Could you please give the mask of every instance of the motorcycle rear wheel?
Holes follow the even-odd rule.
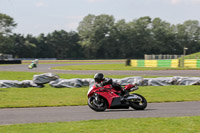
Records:
[[[147,102],[145,98],[141,95],[136,93],[133,94],[139,96],[142,100],[143,101],[139,102],[132,100],[134,101],[129,101],[130,106],[134,109],[137,110],[144,110],[147,106]]]
[[[99,103],[98,101],[99,106],[96,105],[98,104],[93,102],[96,102],[95,97],[91,96],[93,97],[89,97],[88,100],[88,106],[93,110],[98,112],[105,111],[107,109],[108,105],[105,99],[101,97],[99,97],[100,101]]]

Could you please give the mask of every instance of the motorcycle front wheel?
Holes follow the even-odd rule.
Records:
[[[30,64],[28,67],[28,69],[32,69],[33,68]]]
[[[105,99],[101,97],[99,97],[99,101],[97,101],[96,102],[95,97],[91,96],[93,97],[89,97],[88,100],[88,106],[93,110],[98,112],[103,111],[105,111],[107,109],[108,105]]]
[[[140,97],[141,99],[141,101],[137,101],[133,100],[129,101],[130,106],[134,109],[137,110],[144,110],[147,106],[147,102],[145,98],[141,95],[136,93],[133,94],[136,95]]]

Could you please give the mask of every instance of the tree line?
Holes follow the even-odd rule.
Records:
[[[17,23],[13,19],[13,18],[5,14],[0,14],[0,53],[11,54],[17,58],[46,58],[69,59],[125,59],[129,58],[136,59],[143,59],[145,54],[183,54],[183,47],[188,47],[187,54],[198,52],[200,51],[200,26],[198,20],[188,20],[180,24],[171,24],[158,18],[151,18],[148,16],[143,17],[127,22],[123,19],[116,21],[114,16],[105,14],[97,15],[90,14],[84,17],[82,21],[79,24],[77,31],[72,31],[68,32],[64,30],[54,31],[46,35],[42,33],[38,36],[34,36],[30,34],[24,35],[16,33],[12,33],[12,29],[17,27]]]

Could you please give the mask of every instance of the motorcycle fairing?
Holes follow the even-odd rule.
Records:
[[[121,102],[121,98],[119,97],[115,97],[117,98],[113,98],[110,108],[111,109],[128,109],[129,108],[129,104],[123,103]]]
[[[118,95],[109,91],[107,92],[94,92],[96,93],[103,97],[107,100],[108,104],[108,108],[110,108],[112,103],[113,99],[118,98],[120,98]]]
[[[125,109],[129,108],[129,104],[123,103],[122,104],[120,96],[115,93],[119,93],[114,89],[113,89],[111,85],[109,85],[103,86],[105,87],[101,89],[104,91],[99,91],[101,87],[95,87],[95,85],[92,85],[89,90],[88,93],[88,97],[92,96],[95,93],[106,99],[106,100],[108,103],[108,109],[121,108]]]

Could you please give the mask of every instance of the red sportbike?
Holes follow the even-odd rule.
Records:
[[[127,94],[125,97],[123,96],[121,91],[118,91],[113,88],[112,85],[108,85],[101,87],[96,87],[95,85],[91,86],[89,90],[88,91],[88,106],[95,111],[104,111],[107,109],[127,109],[130,107],[131,107],[136,110],[144,110],[147,106],[147,102],[145,98],[141,95],[136,93],[129,93],[138,89],[137,85],[129,84],[124,87],[128,92],[128,96]]]

